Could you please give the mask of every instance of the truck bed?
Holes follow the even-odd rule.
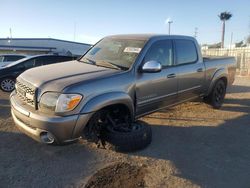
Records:
[[[218,56],[213,57],[209,56],[210,57],[203,57],[203,61],[206,68],[206,77],[209,84],[211,81],[211,80],[216,73],[216,72],[221,71],[226,72],[224,73],[228,74],[228,84],[231,85],[234,81],[235,76],[236,72],[236,61],[234,57],[227,57],[223,56],[218,57]]]
[[[203,62],[205,62],[217,60],[226,60],[234,58],[235,57],[223,56],[203,56]]]

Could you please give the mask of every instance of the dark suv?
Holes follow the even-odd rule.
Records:
[[[48,55],[38,55],[34,56],[31,56],[11,63],[1,68],[0,69],[0,89],[6,92],[10,92],[14,90],[15,86],[15,80],[20,74],[29,69],[32,68],[40,66],[45,65],[56,63],[73,60],[76,58],[68,56]]]

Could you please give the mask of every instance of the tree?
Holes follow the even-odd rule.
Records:
[[[224,48],[224,44],[225,32],[225,22],[229,20],[232,16],[233,15],[229,12],[225,11],[225,12],[220,13],[220,15],[218,15],[218,16],[222,22],[222,35],[221,44],[221,48]]]
[[[250,44],[250,34],[247,38],[247,44]]]

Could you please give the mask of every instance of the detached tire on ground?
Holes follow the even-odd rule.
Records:
[[[104,133],[104,137],[105,141],[109,148],[110,149],[117,151],[124,152],[130,152],[142,149],[149,145],[151,143],[152,139],[152,134],[151,127],[146,123],[142,121],[138,121],[132,124],[133,127],[133,131],[127,132],[123,132],[114,130],[110,128],[107,128]]]

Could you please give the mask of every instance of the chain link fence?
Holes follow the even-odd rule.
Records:
[[[243,76],[250,76],[250,47],[238,47],[240,48],[224,49],[226,48],[220,49],[221,48],[206,49],[202,49],[202,52],[203,56],[230,56],[235,57],[235,58],[237,62],[237,74]]]

